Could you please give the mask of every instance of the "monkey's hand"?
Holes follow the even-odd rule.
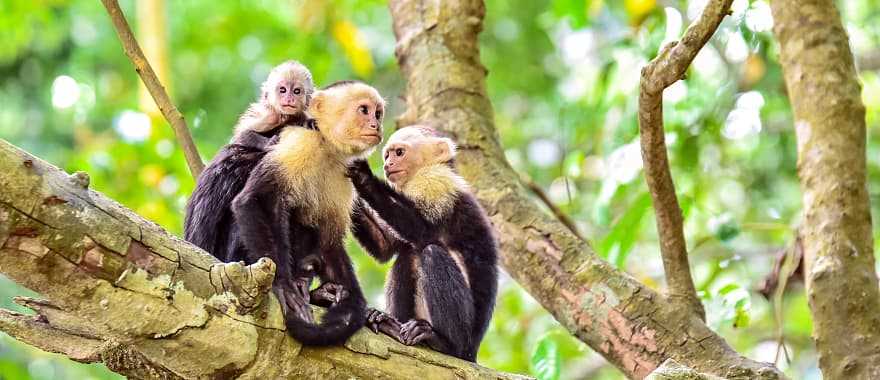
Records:
[[[351,164],[349,164],[346,176],[350,178],[354,184],[364,184],[367,180],[373,176],[372,172],[367,161],[362,159],[353,161]]]
[[[311,300],[312,304],[324,307],[330,307],[335,305],[348,297],[349,293],[343,286],[335,283],[325,282],[310,293]]]
[[[300,319],[309,323],[314,323],[315,321],[309,302],[310,297],[308,289],[311,279],[299,278],[289,282],[288,286],[276,286],[274,290],[278,298],[285,316],[292,313]]]
[[[433,338],[435,335],[432,325],[427,321],[419,319],[411,319],[402,325],[400,330],[401,342],[406,345],[414,345]]]

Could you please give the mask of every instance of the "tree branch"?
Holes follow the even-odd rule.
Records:
[[[663,90],[682,78],[693,59],[713,35],[723,18],[728,14],[732,0],[714,0],[709,2],[699,18],[686,31],[682,39],[664,46],[658,56],[642,69],[639,104],[640,141],[645,177],[652,198],[669,296],[672,301],[685,307],[705,319],[705,311],[697,295],[690,269],[686,243],[683,230],[683,219],[670,172],[664,135],[662,97]]]
[[[194,143],[183,116],[174,105],[143,53],[134,36],[117,1],[118,0],[101,0],[111,19],[115,30],[123,46],[125,53],[129,58],[143,82],[165,118],[169,122],[182,149],[191,173],[196,179],[204,168],[204,164]]]
[[[45,300],[19,298],[15,301],[37,312],[32,317],[0,309],[0,330],[41,349],[62,354],[81,362],[104,362],[111,370],[135,378],[155,379],[226,378],[429,378],[520,379],[524,377],[501,373],[425,349],[400,345],[386,336],[361,330],[342,347],[316,348],[302,347],[285,333],[280,306],[273,295],[266,296],[274,276],[274,264],[267,258],[247,267],[239,263],[220,264],[203,251],[179,239],[95,191],[89,190],[81,174],[71,176],[0,139],[0,273],[40,294]]]
[[[631,378],[643,378],[669,358],[696,370],[734,379],[778,379],[784,376],[772,365],[755,362],[736,353],[692,313],[684,313],[655,292],[599,258],[587,243],[577,238],[562,224],[541,210],[519,180],[519,176],[505,160],[493,122],[493,110],[485,89],[486,70],[479,61],[478,38],[485,11],[483,2],[477,0],[419,1],[391,0],[390,5],[397,41],[396,54],[401,70],[407,81],[405,97],[408,109],[398,120],[399,126],[422,122],[438,127],[456,138],[460,149],[456,162],[461,173],[472,185],[478,199],[488,213],[501,245],[500,265],[566,328]]]
[[[777,0],[770,2],[774,23],[773,32],[780,44],[780,60],[793,111],[798,153],[798,172],[802,191],[804,221],[801,227],[807,293],[813,320],[813,334],[819,355],[819,365],[826,379],[857,379],[880,378],[880,294],[875,266],[869,196],[866,175],[866,121],[860,86],[847,35],[833,0]]]
[[[521,175],[521,181],[538,199],[542,201],[558,220],[570,230],[570,232],[580,239],[584,240],[583,236],[579,231],[575,222],[553,202],[542,188],[530,178]]]

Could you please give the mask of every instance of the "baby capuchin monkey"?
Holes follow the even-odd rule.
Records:
[[[257,102],[251,104],[238,121],[231,143],[222,148],[197,179],[196,187],[187,204],[184,225],[184,238],[224,262],[236,261],[230,254],[229,244],[237,233],[233,228],[231,206],[233,198],[240,192],[251,172],[266,153],[266,147],[285,125],[297,125],[306,126],[306,113],[314,88],[310,71],[301,63],[291,60],[275,66],[261,86],[261,93]]]
[[[368,252],[382,263],[397,255],[386,284],[387,314],[372,309],[368,314],[368,322],[374,330],[380,329],[407,345],[423,343],[438,351],[474,362],[478,349],[492,316],[497,288],[497,247],[486,215],[469,191],[466,183],[454,170],[455,146],[451,140],[424,126],[411,126],[400,129],[392,135],[383,150],[384,170],[388,183],[374,177],[365,160],[356,161],[349,167],[349,175],[362,200],[353,217],[354,234]],[[394,332],[394,326],[402,322],[399,332]]]
[[[357,281],[351,261],[344,248],[344,237],[350,227],[355,192],[350,180],[346,177],[348,163],[353,159],[365,157],[381,140],[381,127],[385,102],[374,88],[362,83],[348,81],[335,83],[315,93],[307,113],[315,120],[316,129],[283,128],[277,143],[271,146],[250,175],[243,189],[232,202],[233,226],[238,232],[229,247],[229,257],[252,263],[265,256],[274,260],[277,268],[273,288],[282,305],[288,334],[305,345],[331,345],[343,343],[365,323],[366,301]],[[335,284],[346,294],[336,297],[319,324],[312,323],[309,288],[313,274],[317,274],[323,284]]]

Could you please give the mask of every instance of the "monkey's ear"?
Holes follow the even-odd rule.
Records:
[[[319,113],[321,113],[323,110],[325,99],[327,95],[322,91],[315,91],[311,96],[310,105],[313,109]]]
[[[439,163],[447,162],[453,159],[456,153],[456,148],[454,144],[451,139],[445,138],[437,138],[432,144],[434,148],[434,153],[435,161]]]

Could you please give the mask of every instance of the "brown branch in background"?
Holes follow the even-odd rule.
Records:
[[[193,177],[197,178],[204,168],[204,164],[201,159],[182,115],[174,105],[143,53],[134,36],[117,1],[113,0],[101,0],[111,19],[115,30],[123,46],[125,53],[129,58],[165,118],[169,123],[174,131],[175,135],[183,150],[189,168]]]
[[[564,225],[577,237],[581,240],[585,240],[579,231],[575,222],[553,202],[542,188],[530,178],[526,176],[522,176],[521,180],[531,192],[537,196],[550,210],[559,221]]]
[[[640,140],[646,180],[654,206],[661,251],[670,297],[673,301],[680,301],[705,320],[705,312],[695,290],[687,256],[687,248],[683,231],[683,217],[677,200],[668,162],[666,145],[664,139],[662,104],[662,93],[664,89],[681,79],[693,59],[714,33],[722,20],[729,12],[732,0],[713,0],[707,5],[699,19],[688,28],[681,40],[666,45],[656,58],[643,68],[642,73],[639,102],[639,112]]]

